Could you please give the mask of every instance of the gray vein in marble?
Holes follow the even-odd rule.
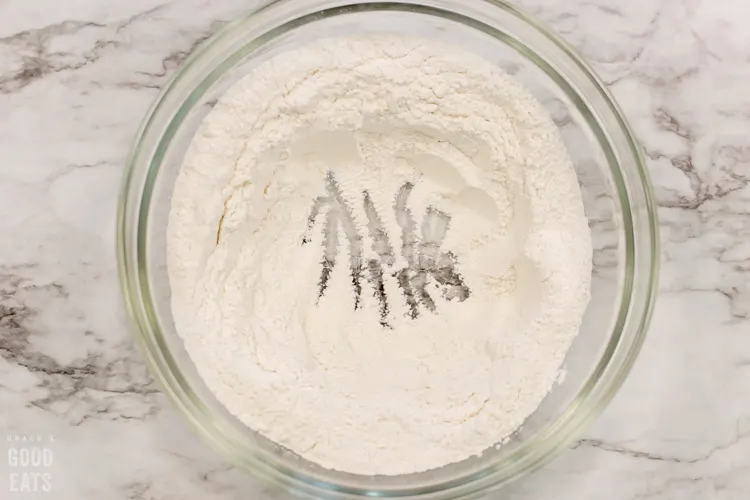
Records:
[[[670,156],[658,151],[646,150],[647,156],[654,161],[666,157],[674,167],[683,172],[690,182],[695,197],[691,199],[676,194],[676,199],[660,200],[659,205],[666,208],[678,208],[690,210],[695,210],[701,207],[704,203],[722,198],[736,191],[742,190],[750,184],[750,175],[746,176],[732,172],[735,165],[730,165],[725,169],[727,174],[724,182],[711,185],[703,180],[694,167],[692,155],[688,153],[676,156]],[[663,130],[670,132],[683,139],[687,142],[689,149],[694,147],[696,140],[695,135],[662,107],[654,111],[653,115],[654,123]],[[735,158],[735,161],[750,159],[750,149],[744,158]]]
[[[64,71],[74,71],[98,60],[108,47],[118,47],[118,42],[105,37],[96,39],[89,49],[79,54],[64,52],[50,52],[49,43],[56,37],[67,35],[74,35],[85,29],[93,29],[98,33],[105,35],[117,34],[138,20],[159,11],[163,7],[159,6],[137,14],[113,25],[107,25],[94,22],[74,21],[66,21],[37,29],[23,31],[0,39],[0,45],[8,46],[21,55],[22,67],[9,75],[0,75],[0,93],[9,93],[23,88],[39,78],[43,78],[46,74]],[[72,57],[74,61],[67,61]]]
[[[711,449],[709,452],[694,458],[672,456],[644,451],[636,450],[597,439],[583,439],[578,441],[571,449],[576,449],[580,447],[590,447],[602,450],[608,452],[616,453],[637,459],[641,459],[679,464],[696,464],[708,461],[714,457],[716,453],[723,451],[743,443],[750,435],[750,430],[743,432],[738,431],[736,435],[730,442],[723,444]]]
[[[4,301],[0,306],[0,356],[9,363],[24,368],[38,377],[37,387],[42,390],[44,396],[29,399],[28,404],[46,411],[63,414],[69,417],[72,425],[79,425],[89,418],[145,418],[158,412],[154,399],[157,392],[149,378],[141,380],[129,379],[131,360],[106,360],[102,353],[93,353],[73,363],[63,365],[50,356],[35,350],[30,341],[33,334],[28,324],[33,321],[38,312],[19,299],[20,294],[42,294],[55,300],[66,301],[69,297],[69,293],[64,285],[54,282],[42,284],[33,283],[20,275],[6,272],[0,273],[0,297]],[[108,399],[107,395],[132,395],[149,408],[141,413],[130,414],[121,411]],[[76,409],[67,404],[72,401],[86,406],[82,409]],[[92,331],[84,331],[83,336],[94,335]]]

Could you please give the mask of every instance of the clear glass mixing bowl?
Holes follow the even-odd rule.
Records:
[[[201,46],[184,64],[158,98],[142,126],[128,163],[121,196],[118,231],[120,277],[126,302],[140,346],[155,378],[193,425],[233,462],[303,497],[337,499],[367,497],[447,499],[473,498],[543,465],[566,446],[608,403],[625,378],[642,345],[653,302],[658,268],[657,220],[649,182],[639,147],[615,102],[592,71],[567,45],[529,16],[499,0],[416,0],[388,1],[352,0],[279,0],[236,21]],[[171,314],[165,250],[166,228],[172,190],[185,152],[200,123],[225,90],[266,59],[324,36],[382,32],[418,35],[455,44],[485,57],[519,80],[550,111],[573,158],[593,236],[594,247],[593,296],[581,330],[566,359],[567,375],[512,438],[478,457],[428,472],[392,477],[365,477],[327,470],[306,461],[253,432],[230,415],[204,385],[175,330]]]

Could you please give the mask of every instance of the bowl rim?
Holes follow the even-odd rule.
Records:
[[[284,32],[314,17],[369,10],[415,11],[443,16],[482,29],[481,20],[443,9],[443,4],[460,2],[455,0],[277,0],[252,11],[228,24],[191,54],[163,88],[142,122],[127,160],[120,194],[116,229],[118,272],[124,302],[137,342],[151,373],[169,397],[196,429],[229,459],[265,479],[313,498],[359,498],[371,496],[390,498],[464,498],[505,484],[542,466],[567,447],[606,406],[626,378],[641,348],[652,313],[657,289],[659,258],[658,222],[655,201],[642,150],[615,100],[595,73],[570,46],[538,21],[503,0],[478,0],[476,4],[500,9],[542,36],[561,52],[600,97],[606,108],[590,109],[579,93],[559,73],[527,46],[506,34],[501,39],[532,60],[577,97],[604,150],[613,176],[631,175],[640,182],[630,186],[622,177],[616,189],[621,201],[625,256],[625,281],[615,331],[597,367],[563,414],[506,457],[480,471],[458,479],[415,488],[379,490],[328,483],[286,467],[270,454],[254,450],[250,453],[242,453],[228,436],[232,434],[211,420],[211,411],[187,385],[163,338],[149,289],[146,253],[146,232],[151,191],[165,150],[185,115],[200,96],[193,90],[171,119],[167,119],[173,91],[178,85],[189,85],[191,73],[199,73],[199,67],[211,50],[260,16],[281,8],[304,3],[314,12],[287,19],[278,29]],[[215,75],[217,68],[200,82],[206,90],[211,74],[216,78],[229,67],[230,56],[221,64],[227,67]],[[608,133],[614,131],[621,134],[619,147],[615,146]],[[622,168],[622,154],[628,155],[630,170]],[[609,128],[601,126],[602,113],[608,114]],[[632,210],[631,197],[640,198],[638,210]],[[642,228],[641,232],[634,231],[634,218]],[[169,122],[163,134],[159,121]],[[499,30],[488,27],[496,38]],[[327,8],[315,10],[321,4]]]

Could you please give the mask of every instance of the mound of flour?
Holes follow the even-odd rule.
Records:
[[[175,187],[168,230],[168,257],[175,324],[201,376],[219,400],[246,425],[303,457],[325,467],[353,473],[394,475],[427,470],[476,456],[514,432],[537,407],[558,378],[564,357],[580,326],[589,297],[592,248],[575,173],[551,119],[537,101],[493,65],[469,53],[428,40],[381,36],[326,39],[267,61],[227,92],[207,117],[189,149]]]

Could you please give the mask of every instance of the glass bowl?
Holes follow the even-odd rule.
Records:
[[[140,130],[126,170],[119,207],[118,252],[121,284],[138,342],[156,380],[193,425],[233,462],[302,497],[337,499],[367,497],[453,499],[479,496],[541,466],[564,448],[604,408],[624,380],[642,344],[652,308],[658,269],[657,221],[651,190],[640,148],[615,102],[589,67],[560,39],[527,15],[499,0],[413,0],[391,1],[351,0],[280,0],[236,20],[201,46],[187,61],[162,91]],[[319,38],[350,34],[388,32],[435,38],[476,53],[505,70],[529,90],[551,114],[573,158],[594,243],[592,297],[580,331],[565,360],[567,374],[517,432],[480,456],[427,472],[398,476],[361,476],[328,470],[306,461],[250,430],[229,414],[204,385],[175,330],[170,307],[170,291],[166,261],[166,229],[173,186],[187,148],[201,122],[224,91],[266,59]]]

